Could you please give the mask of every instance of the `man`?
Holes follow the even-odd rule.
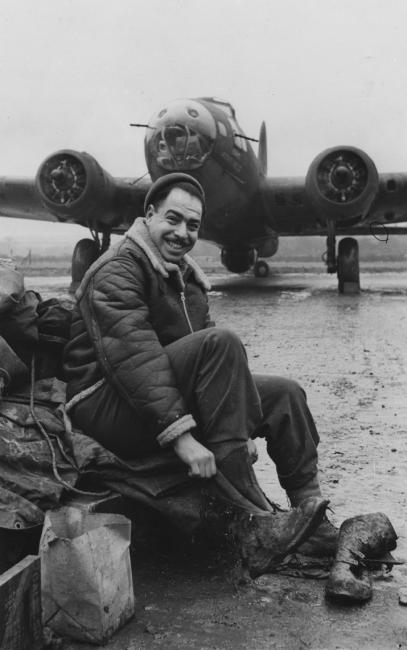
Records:
[[[318,436],[302,390],[296,383],[281,378],[251,375],[243,345],[232,331],[215,328],[210,320],[206,293],[209,285],[202,271],[188,254],[197,240],[205,205],[204,192],[198,181],[189,175],[176,173],[159,178],[150,188],[145,201],[145,220],[137,219],[122,241],[102,256],[88,271],[77,294],[78,303],[65,356],[65,369],[67,381],[67,408],[75,423],[104,446],[123,458],[147,458],[160,450],[181,461],[192,486],[195,479],[219,486],[226,479],[229,500],[241,511],[255,515],[256,524],[238,526],[243,552],[253,576],[268,569],[275,560],[299,545],[321,522],[327,502],[322,499],[317,474],[317,452]],[[293,508],[289,513],[276,513],[257,483],[250,461],[249,451],[255,452],[250,437],[265,436],[269,454],[276,464],[280,483],[286,490]],[[332,545],[337,531],[325,520],[319,528],[319,543]],[[248,528],[256,526],[253,552],[253,530]]]

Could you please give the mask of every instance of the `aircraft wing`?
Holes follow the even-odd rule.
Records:
[[[331,224],[338,235],[355,235],[372,234],[376,229],[383,231],[383,227],[407,222],[407,173],[394,173],[378,174],[373,161],[362,151],[353,147],[339,147],[323,151],[312,163],[305,178],[290,177],[282,178],[264,178],[262,182],[262,198],[266,208],[268,224],[278,235],[326,235]]]
[[[94,158],[86,153],[81,153],[70,150],[62,150],[48,157],[41,165],[35,179],[0,177],[0,216],[15,218],[71,223],[82,225],[97,231],[107,230],[117,233],[125,232],[137,216],[142,216],[144,200],[151,183],[150,177],[145,175],[138,179],[113,177],[103,170]]]
[[[0,177],[0,216],[37,220],[58,221],[57,217],[53,215],[46,209],[41,200],[33,179],[23,178],[14,178]]]

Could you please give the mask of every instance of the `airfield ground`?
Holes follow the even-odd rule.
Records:
[[[345,297],[337,294],[335,278],[315,273],[283,273],[264,280],[218,274],[212,277],[213,287],[210,298],[212,313],[219,326],[231,327],[238,332],[246,346],[251,367],[255,371],[281,374],[298,379],[304,386],[321,435],[320,468],[324,492],[330,499],[336,524],[355,514],[382,511],[389,516],[399,535],[397,556],[407,559],[407,271],[405,264],[396,272],[362,274],[362,293]],[[398,589],[407,585],[407,565],[395,568],[390,576],[374,580],[373,600],[363,606],[341,607],[328,603],[324,596],[324,581],[271,575],[237,588],[218,559],[210,555],[204,558],[199,550],[181,547],[176,549],[135,552],[133,556],[136,617],[105,646],[109,650],[145,650],[155,648],[201,650],[266,650],[277,648],[287,650],[390,650],[407,647],[407,609],[398,603]],[[277,484],[274,469],[261,445],[256,471],[263,488],[275,500],[285,505],[285,497]],[[27,284],[36,288],[45,297],[61,293],[66,289],[67,279],[27,278]],[[66,643],[63,650],[87,650],[96,646]]]

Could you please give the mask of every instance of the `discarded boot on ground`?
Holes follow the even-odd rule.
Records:
[[[325,516],[323,521],[313,534],[297,548],[296,552],[302,555],[315,558],[330,557],[335,557],[339,535],[339,528],[333,525],[326,516]]]
[[[286,555],[292,552],[315,531],[322,521],[329,501],[318,497],[310,497],[302,502],[299,506],[289,511],[264,512],[264,514],[243,515],[237,519],[234,531],[240,543],[243,561],[252,578],[271,571]]]
[[[340,527],[337,552],[326,587],[326,595],[330,598],[342,602],[366,601],[372,597],[372,589],[370,577],[367,568],[368,560],[384,561],[382,563],[391,563],[388,553],[396,547],[397,536],[391,523],[386,515],[382,513],[372,513],[365,515],[355,516],[344,521]]]

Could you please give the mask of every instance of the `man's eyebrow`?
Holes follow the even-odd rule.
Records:
[[[177,215],[175,216],[183,217],[183,214],[175,209],[171,208],[168,208],[165,213],[166,215],[170,213]]]
[[[180,212],[173,208],[169,208],[165,213],[166,217],[169,214],[173,214],[183,219],[185,218],[184,213]],[[186,217],[189,221],[193,220],[201,222],[201,217],[197,215],[197,216]]]

